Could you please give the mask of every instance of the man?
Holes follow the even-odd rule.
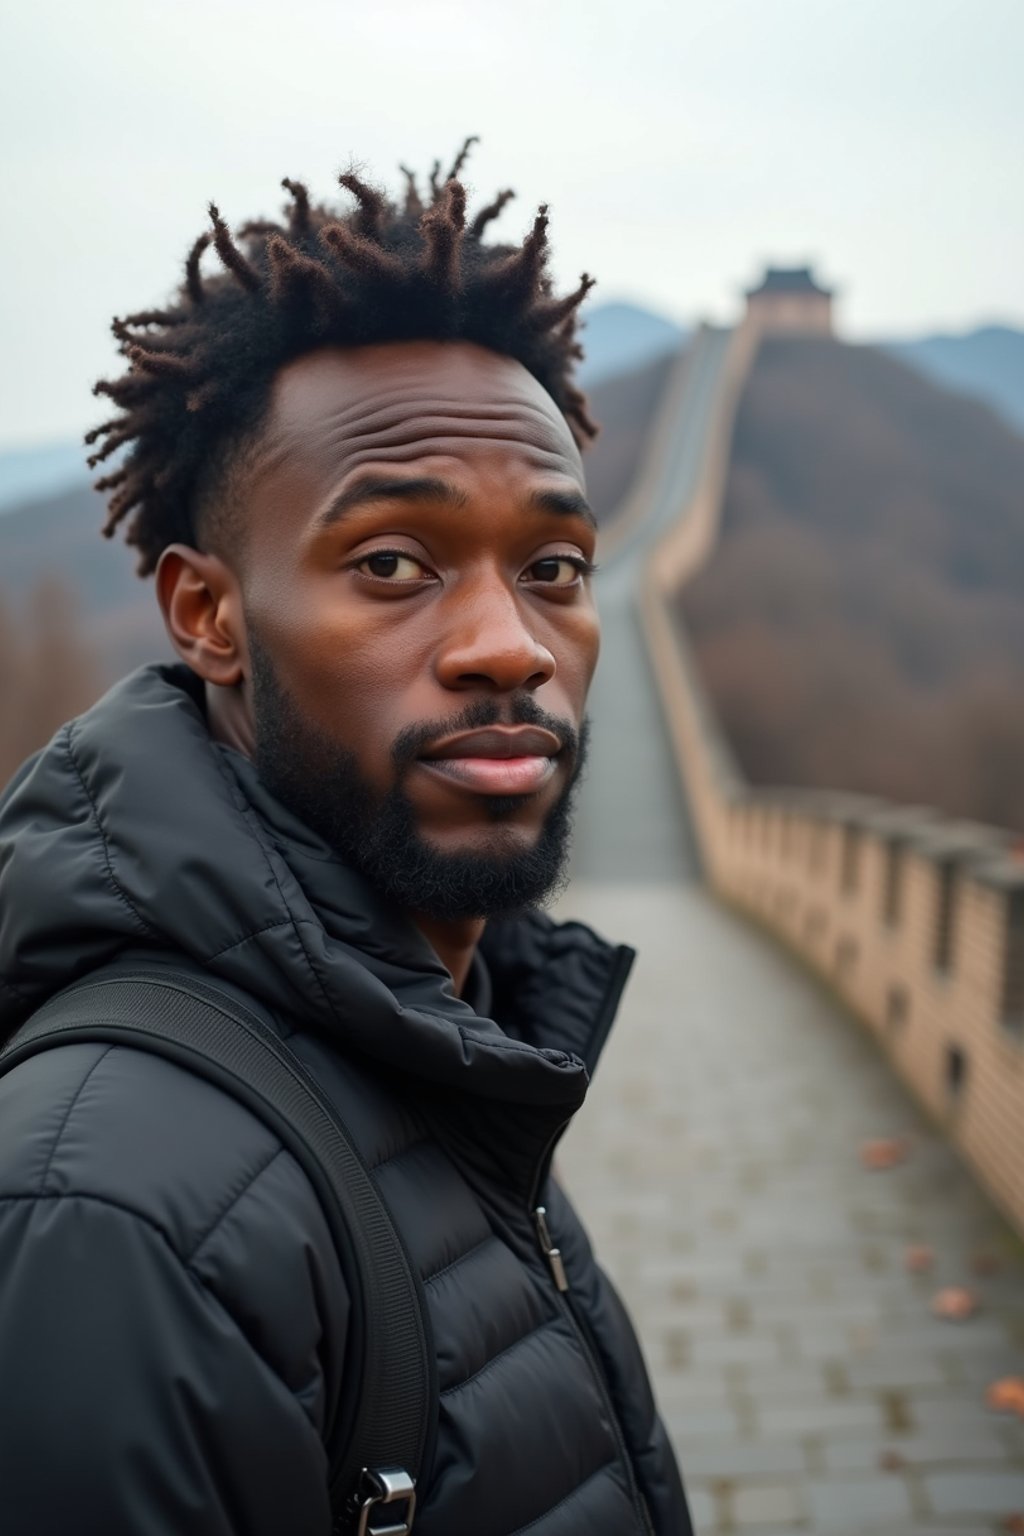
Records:
[[[536,909],[561,876],[599,632],[589,584],[596,531],[585,501],[579,444],[594,431],[571,377],[576,310],[591,281],[564,300],[551,296],[544,209],[520,248],[487,245],[482,235],[509,193],[467,222],[462,156],[423,201],[412,176],[401,207],[352,174],[353,213],[314,206],[297,182],[285,223],[254,222],[233,237],[215,207],[172,306],[114,323],[129,370],[99,387],[122,411],[90,436],[125,457],[99,485],[112,493],[107,533],[126,519],[183,665],[148,667],[126,680],[19,772],[0,805],[0,995],[5,1035],[63,986],[119,956],[178,957],[261,1004],[332,1100],[369,1166],[423,1283],[437,1364],[436,1449],[419,1482],[419,1536],[609,1536],[690,1531],[684,1496],[629,1322],[550,1171],[555,1145],[582,1101],[632,959],[575,923],[559,927]],[[350,1297],[312,1185],[269,1129],[227,1093],[163,1058],[113,1044],[55,1047],[0,1079],[0,1380],[3,1384],[0,1478],[7,1533],[325,1536],[330,1527],[322,1430],[346,1374]],[[225,271],[199,269],[211,243]]]

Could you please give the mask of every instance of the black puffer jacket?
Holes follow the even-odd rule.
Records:
[[[418,1536],[616,1536],[690,1532],[685,1498],[630,1325],[569,1204],[547,1177],[553,1145],[583,1098],[631,960],[577,924],[558,926],[543,916],[491,926],[465,1002],[423,939],[264,792],[247,760],[210,742],[197,689],[186,669],[153,667],[131,676],[21,771],[0,802],[0,1036],[67,982],[126,952],[184,956],[263,1001],[338,1107],[374,1174],[425,1283],[440,1381],[435,1455],[421,1482]],[[320,1428],[346,1367],[347,1293],[319,1205],[301,1170],[266,1127],[220,1090],[162,1059],[114,1045],[70,1045],[29,1060],[0,1080],[0,1499],[9,1536],[169,1536],[323,1536],[330,1529]],[[540,1252],[530,1213],[543,1198],[566,1263],[575,1313],[564,1304]]]

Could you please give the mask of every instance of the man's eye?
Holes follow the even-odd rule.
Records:
[[[418,560],[399,551],[378,551],[363,558],[358,564],[356,568],[375,578],[401,581],[421,579],[426,573],[425,569]]]
[[[529,576],[534,581],[555,586],[570,587],[577,583],[580,577],[590,572],[591,565],[581,557],[551,556],[534,562],[529,568]]]

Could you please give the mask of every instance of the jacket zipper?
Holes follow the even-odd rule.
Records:
[[[553,1241],[548,1227],[546,1207],[536,1204],[531,1213],[540,1248],[552,1276],[563,1312],[571,1326],[594,1378],[615,1439],[620,1460],[626,1472],[631,1500],[646,1536],[655,1536],[646,1504],[640,1492],[631,1458],[611,1397],[610,1390],[587,1323],[575,1304],[560,1251]]]

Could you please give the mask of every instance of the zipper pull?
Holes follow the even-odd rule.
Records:
[[[541,1206],[534,1209],[533,1216],[541,1250],[548,1262],[557,1288],[562,1293],[569,1291],[569,1285],[560,1251],[553,1243],[547,1224],[545,1207]]]

